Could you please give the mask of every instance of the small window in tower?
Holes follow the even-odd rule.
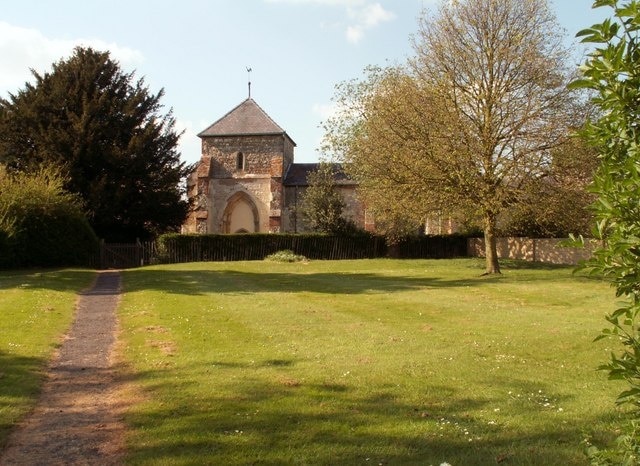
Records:
[[[244,171],[245,167],[245,157],[243,153],[242,152],[238,152],[236,158],[236,170]]]

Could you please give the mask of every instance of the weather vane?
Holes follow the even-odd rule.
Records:
[[[248,97],[251,98],[251,74],[252,68],[250,67],[246,67],[246,69],[248,73]]]

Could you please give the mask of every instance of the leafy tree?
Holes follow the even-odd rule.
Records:
[[[340,193],[337,189],[335,178],[337,169],[336,165],[326,162],[321,162],[316,169],[308,174],[308,186],[303,196],[302,203],[302,210],[303,216],[307,224],[312,230],[327,233],[339,233],[344,232],[348,229],[350,224],[342,215],[345,205],[345,203]]]
[[[63,187],[64,179],[56,169],[44,166],[33,173],[8,174],[4,166],[0,165],[0,267],[89,265],[97,247],[97,239],[84,214],[78,196],[66,192]]]
[[[12,171],[33,172],[38,166],[60,166],[68,179],[66,189],[80,195],[88,212],[91,224],[99,236],[111,240],[130,240],[137,237],[147,238],[161,232],[178,228],[187,213],[187,203],[182,196],[180,184],[187,171],[176,150],[179,137],[174,128],[175,121],[170,112],[165,115],[160,115],[162,91],[152,95],[141,79],[134,82],[134,75],[124,73],[108,53],[77,47],[72,57],[53,64],[52,71],[41,75],[33,71],[35,82],[0,102],[0,160]]]
[[[524,199],[507,211],[500,227],[500,235],[511,236],[548,237],[565,238],[572,234],[589,235],[595,222],[591,206],[595,200],[595,195],[591,192],[590,187],[599,162],[596,151],[588,146],[582,137],[575,135],[567,143],[551,151],[551,165],[548,173],[545,177],[532,179],[528,188],[523,191]]]
[[[336,99],[343,111],[326,124],[328,148],[342,155],[366,194],[380,189],[389,208],[422,221],[433,211],[453,214],[475,210],[482,219],[486,246],[486,273],[500,273],[496,247],[496,228],[499,215],[522,199],[531,179],[544,177],[551,165],[550,150],[566,141],[572,116],[569,92],[566,87],[571,75],[566,66],[568,51],[563,45],[560,29],[545,0],[461,0],[442,3],[436,15],[422,14],[414,44],[415,56],[405,65],[382,69],[370,68],[364,80],[341,84]]]
[[[593,7],[611,7],[612,17],[578,33],[584,42],[598,44],[581,68],[583,76],[573,83],[574,87],[591,89],[594,93],[593,103],[601,110],[599,119],[590,123],[585,133],[600,155],[601,165],[595,177],[595,190],[599,197],[596,205],[597,235],[604,243],[591,265],[613,281],[618,297],[624,298],[624,304],[606,318],[611,326],[603,331],[602,338],[612,335],[623,344],[622,351],[611,356],[611,361],[601,368],[608,370],[611,379],[625,380],[630,386],[618,396],[618,403],[626,403],[635,409],[635,421],[631,436],[620,440],[621,456],[611,462],[603,457],[598,458],[605,464],[637,464],[640,459],[640,327],[638,323],[640,319],[640,65],[640,36],[640,1],[596,0]]]

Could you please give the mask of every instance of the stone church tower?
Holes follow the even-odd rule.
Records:
[[[198,135],[202,141],[202,157],[188,187],[190,198],[195,199],[194,209],[183,229],[192,233],[233,233],[280,232],[282,227],[283,177],[287,169],[293,162],[295,142],[266,113],[253,99],[248,98]]]
[[[193,208],[182,229],[182,233],[257,233],[302,232],[306,230],[303,220],[298,212],[307,184],[307,175],[318,167],[313,163],[294,164],[294,149],[296,145],[289,135],[250,97],[197,135],[202,139],[202,156],[188,182],[188,195]],[[372,225],[356,195],[356,184],[341,172],[336,174],[336,185],[345,200],[345,216],[364,228],[371,229]]]

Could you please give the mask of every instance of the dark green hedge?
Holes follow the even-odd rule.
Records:
[[[162,262],[170,263],[210,261],[261,260],[267,256],[281,250],[288,250],[311,259],[322,259],[329,260],[375,258],[391,255],[404,258],[443,258],[467,256],[467,237],[457,236],[425,236],[409,238],[392,249],[388,248],[383,237],[367,234],[344,236],[313,234],[249,234],[227,235],[193,235],[165,234],[158,239],[158,259]]]
[[[190,235],[168,234],[160,237],[158,241],[159,261],[173,263],[184,262],[207,261],[263,260],[266,256],[282,250],[291,250],[310,259],[350,259],[379,257],[385,242],[379,238],[368,235],[353,237],[346,237],[323,235],[261,234],[211,235]]]
[[[5,232],[0,232],[0,267],[7,268],[38,267],[69,266],[79,265],[84,266],[89,265],[98,251],[98,240],[87,220],[81,212],[70,209],[65,206],[50,206],[46,208],[28,208],[18,220],[14,228],[15,232],[9,237]]]
[[[407,238],[398,244],[398,257],[405,258],[442,258],[465,257],[468,255],[467,248],[467,243],[468,237],[461,235],[439,235],[437,236],[416,236]]]

